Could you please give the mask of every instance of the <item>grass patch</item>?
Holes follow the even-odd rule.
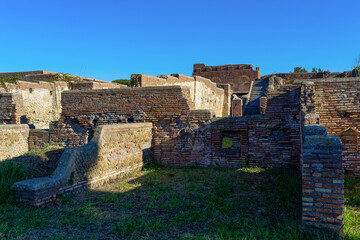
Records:
[[[9,160],[5,160],[7,161],[0,162],[0,204],[9,203],[13,201],[13,196],[11,190],[11,186],[16,182],[25,179],[25,168],[20,165],[18,165]]]
[[[143,171],[135,173],[126,179],[120,179],[75,196],[65,196],[55,205],[51,205],[44,209],[32,209],[11,204],[1,205],[0,210],[0,238],[32,239],[205,239],[329,239],[321,232],[308,233],[301,228],[301,176],[297,170],[279,169],[244,168],[240,169],[208,168],[167,168],[155,165],[144,167]],[[345,224],[344,229],[345,239],[359,239],[359,223],[360,215],[358,207],[354,201],[349,201],[344,214]],[[346,190],[347,194],[357,188],[357,182],[346,181]]]

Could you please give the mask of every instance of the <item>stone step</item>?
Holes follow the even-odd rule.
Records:
[[[253,115],[260,114],[260,98],[265,95],[265,92],[268,86],[268,80],[256,80],[254,83],[254,85],[252,91],[250,95],[250,98],[245,111],[244,115]]]

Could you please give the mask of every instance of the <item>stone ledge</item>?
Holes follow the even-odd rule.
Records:
[[[307,125],[309,126],[304,126],[304,134],[307,136],[311,136],[315,135],[322,136],[327,136],[327,132],[326,128],[319,125]]]
[[[339,138],[334,136],[325,136],[313,135],[311,136],[305,136],[304,143],[304,149],[317,149],[327,147],[327,148],[340,149],[343,147]]]

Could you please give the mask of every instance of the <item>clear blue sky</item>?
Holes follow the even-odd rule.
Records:
[[[261,67],[261,74],[292,71],[294,66],[301,66],[306,68],[319,67],[326,70],[337,71],[350,70],[354,60],[360,53],[360,1],[318,0],[307,1],[293,0],[259,0],[249,1],[224,0],[220,1],[156,0],[104,0],[100,1],[82,0],[49,0],[45,1],[29,0],[0,1],[0,72],[34,70],[45,70],[68,73],[111,81],[118,78],[129,78],[132,73],[142,73],[153,75],[176,73],[191,75],[193,63],[203,63],[213,65],[249,63]]]

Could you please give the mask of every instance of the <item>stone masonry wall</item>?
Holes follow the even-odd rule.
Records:
[[[221,84],[226,83],[230,84],[232,89],[234,93],[248,93],[250,88],[250,82],[260,78],[260,68],[257,67],[256,70],[253,70],[253,65],[245,64],[233,65],[211,66],[207,66],[204,64],[194,64],[193,76],[201,76],[209,79],[214,82]]]
[[[98,185],[103,183],[120,175],[127,174],[141,168],[143,164],[152,160],[152,154],[151,150],[152,144],[152,123],[133,123],[131,124],[103,125],[97,128],[91,141],[86,145],[78,148],[68,149],[64,152],[54,173],[48,177],[31,179],[15,183],[12,188],[17,198],[27,204],[35,206],[40,206],[56,198],[58,195],[66,193],[76,193],[85,189],[90,185]]]
[[[19,156],[23,154],[29,150],[28,143],[29,129],[28,125],[23,124],[19,125],[11,124],[7,124],[5,125],[0,125],[0,161],[11,158]]]

